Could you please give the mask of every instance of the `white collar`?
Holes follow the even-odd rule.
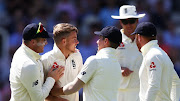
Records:
[[[115,55],[116,51],[116,49],[109,47],[105,47],[107,48],[104,48],[98,51],[96,55],[97,56],[103,56],[101,55],[106,56],[110,57]]]
[[[36,60],[40,59],[41,56],[39,55],[40,54],[34,51],[28,47],[23,43],[21,44],[23,45],[21,45],[24,50],[31,56]]]
[[[122,42],[129,41],[131,43],[132,42],[131,38],[127,37],[124,33],[124,29],[119,30],[121,31],[122,35]]]
[[[55,43],[54,42],[53,50],[55,54],[55,58],[56,57],[59,59],[66,60],[65,56],[64,55],[60,49],[59,49]]]
[[[140,50],[141,50],[143,56],[145,56],[150,49],[151,48],[155,46],[159,46],[157,43],[159,42],[157,40],[153,40],[151,41],[150,41],[143,46]]]

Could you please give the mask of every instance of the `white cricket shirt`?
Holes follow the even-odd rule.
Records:
[[[15,53],[12,60],[10,72],[10,76],[9,80],[10,80],[11,93],[11,97],[10,101],[44,101],[44,100],[49,94],[49,93],[53,86],[55,82],[54,78],[48,77],[46,80],[44,84],[43,85],[44,80],[44,76],[43,69],[41,62],[39,61],[40,55],[29,48],[26,45],[22,44]]]
[[[59,66],[61,65],[65,67],[64,75],[60,78],[58,84],[62,87],[71,82],[74,80],[80,71],[83,65],[82,57],[80,53],[78,52],[70,54],[68,58],[66,59],[64,55],[61,51],[57,46],[55,43],[52,51],[51,49],[51,51],[46,53],[43,55],[42,54],[41,60],[43,64],[44,68],[44,71],[46,75],[52,66],[53,66],[54,62],[56,62]],[[79,101],[79,93],[78,92],[68,95],[61,95],[60,97],[64,98],[70,101]]]
[[[174,67],[172,62],[166,53],[158,46],[157,42],[158,42],[157,40],[153,40],[144,45],[141,49],[141,50],[143,57],[143,61],[139,72],[140,82],[140,95],[139,93],[140,99],[142,101],[171,101],[170,97],[173,79],[175,74],[175,72]]]
[[[121,69],[120,65],[115,54],[116,50],[112,48],[108,47],[109,48],[104,48],[102,49],[94,56],[89,57],[86,61],[83,68],[79,74],[78,73],[78,78],[84,82],[85,84],[83,88],[83,101],[117,101],[117,96],[118,90],[120,83],[121,77],[122,79]]]
[[[139,89],[140,82],[139,81],[139,69],[141,65],[142,61],[142,54],[139,52],[135,39],[132,43],[132,40],[124,34],[123,28],[122,30],[121,28],[122,38],[122,42],[118,48],[116,49],[117,51],[117,57],[119,62],[122,67],[126,67],[133,71],[135,71],[128,76],[129,77],[123,77],[122,75],[122,81],[120,85],[120,89],[132,89],[137,88]]]

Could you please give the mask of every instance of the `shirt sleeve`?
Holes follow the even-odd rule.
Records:
[[[50,77],[49,76],[46,80],[44,84],[43,83],[40,78],[41,74],[40,76],[40,70],[38,66],[34,64],[30,64],[32,65],[27,65],[23,66],[20,77],[20,79],[22,83],[26,89],[29,94],[29,95],[31,99],[31,101],[44,101],[44,100],[49,94],[49,93],[53,86],[55,82],[56,81],[52,78]]]
[[[155,56],[147,60],[146,64],[145,65],[147,69],[148,73],[147,76],[148,74],[148,87],[145,97],[146,100],[144,101],[155,101],[157,94],[160,88],[160,84],[162,71],[162,66],[159,58],[157,57],[159,56]]]
[[[171,100],[174,101],[179,101],[180,97],[180,80],[175,70],[173,68],[173,78],[172,83],[171,96]]]
[[[92,78],[96,71],[98,63],[97,62],[97,61],[94,56],[92,56],[88,58],[85,63],[82,69],[78,75],[77,77],[85,83],[86,83]]]

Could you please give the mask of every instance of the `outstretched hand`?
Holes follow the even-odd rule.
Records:
[[[64,67],[63,66],[59,66],[55,68],[53,67],[51,67],[50,71],[48,73],[48,77],[51,77],[55,79],[55,81],[57,81],[63,76],[64,72]]]

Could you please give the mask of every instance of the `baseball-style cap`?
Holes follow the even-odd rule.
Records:
[[[29,24],[24,28],[23,33],[23,39],[25,40],[29,40],[37,38],[49,38],[53,36],[53,34],[52,33],[48,33],[45,28],[42,24],[41,22],[38,24],[35,23]]]
[[[120,44],[122,41],[122,35],[120,31],[117,27],[113,26],[108,26],[104,28],[100,31],[95,31],[94,33],[97,35],[99,35],[109,39],[111,42]]]
[[[119,16],[113,15],[110,16],[114,19],[122,19],[135,18],[141,18],[145,16],[145,14],[137,14],[136,7],[133,5],[124,5],[120,7],[119,12]]]
[[[139,24],[135,30],[131,35],[138,34],[145,36],[151,36],[149,37],[153,36],[152,37],[157,35],[157,31],[155,25],[153,23],[149,22],[143,22]]]

